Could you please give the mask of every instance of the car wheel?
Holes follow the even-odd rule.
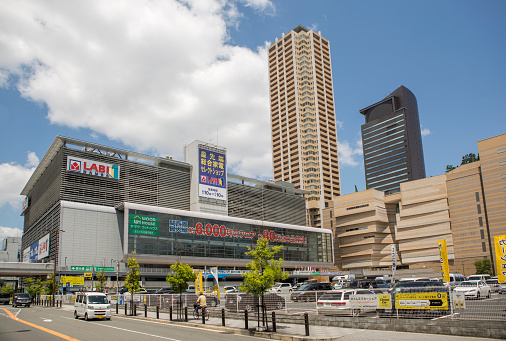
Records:
[[[277,301],[276,308],[279,310],[284,308],[284,306],[283,302],[279,301],[278,303]]]
[[[88,314],[86,313],[84,317],[85,321],[89,321]]]
[[[74,311],[74,318],[77,319],[78,319],[77,311]]]
[[[212,300],[210,304],[212,308],[213,307],[216,307],[217,306],[217,302],[214,300]]]
[[[491,293],[489,290],[487,297],[487,298],[491,298]]]
[[[107,320],[111,320],[111,317],[107,318],[105,319]]]
[[[476,298],[479,299],[480,299],[480,292],[477,292]]]

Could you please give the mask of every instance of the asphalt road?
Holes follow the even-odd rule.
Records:
[[[189,326],[177,326],[164,323],[144,321],[114,315],[110,321],[104,320],[85,321],[81,319],[75,321],[72,311],[67,310],[42,308],[34,306],[27,308],[13,308],[9,306],[0,307],[0,341],[23,341],[42,340],[46,341],[59,340],[111,340],[134,341],[152,340],[189,341],[200,340],[213,341],[260,340],[258,338],[202,329]]]

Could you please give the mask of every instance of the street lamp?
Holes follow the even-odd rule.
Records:
[[[53,298],[52,302],[54,308],[55,305],[55,297],[56,277],[56,270],[57,258],[59,254],[59,240],[58,242],[59,236],[59,232],[66,232],[58,227],[57,231],[56,238],[56,244],[54,250],[54,261],[53,280],[53,290],[52,296],[53,294]],[[53,232],[52,230],[48,229],[44,229],[44,231]]]

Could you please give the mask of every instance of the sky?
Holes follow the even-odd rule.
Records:
[[[2,127],[0,155],[0,240],[8,236],[22,236],[21,191],[56,136],[65,136],[156,156],[169,156],[182,161],[184,146],[197,139],[227,147],[228,172],[263,180],[273,178],[270,126],[267,49],[275,40],[300,24],[317,32],[330,41],[342,194],[366,189],[360,130],[365,121],[359,110],[379,101],[403,84],[417,97],[427,177],[444,174],[447,164],[459,165],[464,154],[478,153],[477,141],[505,133],[506,119],[504,104],[506,97],[506,0],[432,0],[416,1],[394,0],[316,0],[312,1],[224,0],[50,1],[0,0],[0,120]]]

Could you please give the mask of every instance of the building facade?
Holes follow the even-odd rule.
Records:
[[[462,165],[445,174],[401,183],[399,192],[389,194],[373,189],[341,196],[333,201],[333,207],[324,211],[324,226],[333,229],[335,238],[334,245],[336,266],[342,270],[387,268],[392,266],[390,244],[395,245],[397,252],[397,266],[403,268],[412,268],[427,267],[438,271],[440,267],[437,241],[445,239],[447,245],[450,271],[468,276],[475,273],[474,261],[488,258],[495,264],[494,237],[506,234],[506,143],[506,134],[477,142],[481,160],[468,164]]]
[[[114,268],[117,263],[124,273],[126,260],[134,254],[142,269],[159,268],[166,269],[177,260],[203,270],[206,266],[218,266],[222,269],[244,269],[249,260],[244,254],[248,247],[254,247],[258,238],[268,238],[271,245],[282,245],[286,268],[311,267],[328,267],[333,264],[332,237],[331,231],[311,228],[303,225],[305,221],[305,192],[285,184],[260,181],[229,174],[230,183],[225,186],[215,179],[192,179],[192,171],[204,163],[200,160],[195,164],[150,156],[64,137],[57,137],[21,193],[26,196],[24,213],[25,221],[22,246],[23,262],[56,262],[59,271],[80,271],[92,267]],[[199,188],[204,194],[204,198],[197,197],[201,205],[200,210],[190,210],[190,199],[193,185],[201,180],[205,186]],[[222,193],[227,200],[213,198],[219,191],[207,186],[208,182],[230,190]],[[225,150],[206,145],[201,147],[206,149],[205,158],[211,158],[207,151]],[[227,207],[230,215],[222,213],[223,207]],[[218,213],[208,213],[215,209]]]
[[[307,214],[309,226],[321,227],[321,210],[336,197],[340,195],[340,184],[335,112],[329,42],[318,33],[299,25],[269,47],[268,53],[273,160],[274,180],[293,183],[297,189],[307,190]]]
[[[389,193],[398,192],[402,182],[425,178],[425,169],[417,103],[415,96],[405,87],[401,86],[382,100],[359,111],[365,118],[365,124],[361,126],[366,184],[367,188],[374,188]]]

